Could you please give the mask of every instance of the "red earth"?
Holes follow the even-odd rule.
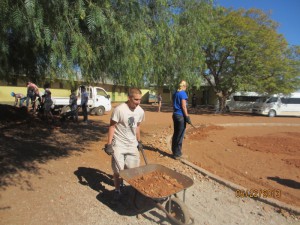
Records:
[[[262,191],[267,190],[280,191],[281,195],[277,200],[299,207],[300,203],[300,119],[296,117],[278,117],[272,118],[242,113],[217,114],[206,108],[190,109],[190,116],[195,128],[188,125],[183,146],[183,154],[187,156],[189,161],[223,178],[252,190]],[[90,157],[89,165],[99,160],[99,155],[106,160],[100,165],[111,171],[109,161],[101,149],[106,142],[109,120],[111,112],[101,116],[90,116],[88,125],[81,123],[74,123],[70,121],[60,122],[58,114],[54,124],[43,121],[38,117],[32,115],[25,110],[5,105],[0,105],[0,125],[1,131],[0,135],[1,149],[1,188],[5,190],[20,183],[24,174],[29,173],[39,175],[38,164],[43,164],[50,160],[64,157],[93,149],[99,149],[97,157]],[[154,163],[158,163],[167,158],[169,163],[173,162],[169,146],[169,142],[172,135],[172,114],[170,106],[163,105],[162,112],[158,113],[156,107],[151,105],[142,105],[146,112],[146,119],[141,126],[142,137],[148,161]],[[45,187],[52,183],[44,183]],[[65,165],[60,165],[62,170]]]

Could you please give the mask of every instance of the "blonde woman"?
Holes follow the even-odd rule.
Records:
[[[186,127],[186,123],[192,124],[187,110],[188,101],[188,97],[186,93],[187,85],[186,81],[183,80],[179,83],[177,91],[173,94],[172,98],[173,102],[173,113],[172,117],[173,119],[174,131],[172,141],[172,151],[174,159],[178,159],[182,158],[182,145]]]

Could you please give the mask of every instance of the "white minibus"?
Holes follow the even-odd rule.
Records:
[[[300,116],[300,93],[293,93],[289,95],[284,95],[280,94],[271,96],[264,101],[259,101],[259,100],[255,103],[253,105],[252,112],[256,114],[267,115],[270,117],[281,116]]]
[[[233,93],[229,98],[226,103],[226,110],[227,112],[238,111],[244,111],[251,112],[252,110],[253,105],[256,101],[267,98],[261,94],[254,92],[235,92],[237,93]]]

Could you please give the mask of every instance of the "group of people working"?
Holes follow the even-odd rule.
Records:
[[[143,149],[143,145],[141,141],[140,125],[145,119],[145,114],[140,105],[142,96],[142,92],[137,88],[130,88],[128,94],[128,99],[126,102],[119,105],[114,109],[111,115],[109,128],[108,131],[108,139],[104,149],[108,155],[113,155],[112,160],[112,166],[115,190],[113,200],[115,202],[119,201],[122,195],[121,193],[121,189],[123,182],[119,175],[119,171],[125,168],[131,168],[138,167],[140,163],[140,156],[139,151]],[[188,113],[187,106],[188,97],[186,92],[187,86],[186,81],[182,80],[179,84],[177,89],[174,93],[172,98],[173,104],[173,115],[172,115],[174,131],[172,141],[172,152],[174,159],[179,159],[183,158],[182,151],[182,145],[187,122],[191,125],[191,120]],[[34,103],[40,96],[38,88],[35,84],[28,82],[27,85],[27,99],[30,99]],[[49,88],[45,88],[45,92],[41,100],[44,104],[44,111],[49,112],[52,118],[51,109],[52,102],[51,97],[51,92]],[[83,113],[84,121],[87,121],[87,112],[88,94],[84,86],[81,86],[81,105]],[[74,91],[70,96],[70,103],[71,109],[74,113],[74,118],[78,120],[77,108],[77,97]],[[24,101],[24,96],[21,94],[14,94],[15,97],[20,99],[20,105],[22,105]],[[160,105],[162,100],[160,95]],[[26,104],[28,107],[28,102],[26,99]]]
[[[42,106],[43,112],[43,114],[48,120],[49,118],[53,120],[53,116],[51,112],[51,107],[53,103],[51,97],[51,92],[47,84],[44,87],[44,92],[41,96],[39,89],[37,85],[31,82],[27,82],[27,93],[25,97],[22,93],[19,93],[11,92],[11,96],[15,98],[14,106],[15,104],[15,106],[19,105],[21,108],[26,100],[26,106],[29,110],[29,104],[31,103],[32,108],[34,115],[37,111],[38,105]]]
[[[44,118],[54,120],[53,115],[51,111],[53,103],[51,96],[51,92],[48,84],[44,84],[44,92],[41,96],[39,89],[37,85],[31,82],[27,82],[27,92],[26,96],[20,93],[11,92],[11,96],[15,98],[14,106],[22,107],[25,101],[26,102],[26,106],[29,110],[29,105],[31,102],[31,107],[34,114],[36,114],[39,106],[40,113],[41,111],[44,117]],[[83,121],[87,123],[88,119],[88,114],[87,110],[88,104],[88,94],[86,90],[85,86],[81,86],[81,105],[83,116]],[[78,121],[78,115],[77,111],[78,111],[77,101],[78,95],[77,97],[74,91],[70,96],[70,103],[72,115],[74,121]]]
[[[108,155],[113,155],[111,164],[113,172],[115,191],[114,189],[113,204],[119,201],[122,195],[121,190],[123,182],[119,175],[119,170],[123,170],[125,168],[131,168],[138,167],[140,163],[140,156],[139,151],[143,149],[143,145],[141,141],[140,128],[140,124],[144,121],[145,117],[144,111],[140,106],[142,92],[136,88],[131,88],[128,93],[128,101],[119,105],[113,110],[110,120],[110,123],[108,133],[108,139],[104,149]],[[174,92],[172,100],[173,100],[173,113],[172,117],[173,119],[174,131],[172,141],[172,151],[174,159],[183,159],[182,148],[183,139],[187,123],[191,124],[191,120],[188,113],[187,106],[188,97],[186,93],[187,85],[186,81],[182,80],[178,85],[178,89]]]

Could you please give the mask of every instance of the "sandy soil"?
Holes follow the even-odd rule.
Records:
[[[136,220],[137,213],[125,199],[125,208],[110,205],[113,187],[109,157],[102,151],[106,138],[110,113],[100,117],[92,116],[89,124],[67,122],[61,123],[57,116],[55,124],[49,124],[27,114],[24,110],[0,106],[1,177],[0,220],[2,224],[114,224],[118,223],[131,224],[169,224],[158,211],[144,210],[143,218]],[[204,109],[191,109],[191,119],[196,128],[188,127],[185,137],[183,151],[189,161],[221,177],[252,190],[263,193],[264,190],[280,191],[280,196],[268,196],[296,207],[300,207],[300,140],[300,118],[286,117],[272,118],[235,113],[220,115]],[[250,198],[237,198],[234,192],[202,176],[194,170],[171,158],[168,140],[172,134],[171,107],[162,106],[162,112],[158,113],[155,107],[145,104],[146,120],[142,126],[142,137],[148,162],[161,164],[193,178],[195,185],[188,189],[189,208],[198,223],[207,224],[299,224],[298,218],[264,204],[255,202]],[[143,201],[150,209],[152,204]],[[238,217],[237,213],[243,213],[243,218]],[[230,207],[231,213],[225,214]],[[198,216],[200,208],[203,214]],[[274,218],[274,223],[267,219]]]

